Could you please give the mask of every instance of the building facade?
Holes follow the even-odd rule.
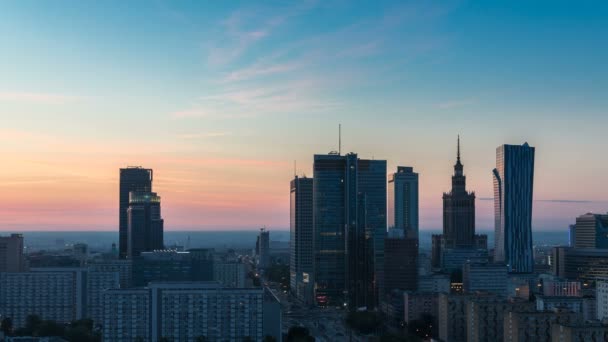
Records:
[[[508,275],[506,266],[501,264],[476,263],[466,262],[463,267],[463,290],[468,293],[477,292],[485,292],[494,293],[500,295],[507,295]]]
[[[9,236],[0,236],[0,272],[20,272],[25,271],[25,259],[23,254],[24,244],[23,236],[20,234],[12,234]]]
[[[467,301],[467,342],[503,341],[504,337],[504,317],[508,311],[534,311],[534,303],[526,301],[512,300],[508,301],[500,297],[475,297]]]
[[[269,234],[271,233],[264,228],[261,228],[258,236],[257,243],[258,248],[257,252],[258,258],[258,268],[262,269],[262,270],[267,268],[271,266],[270,263],[270,239]]]
[[[146,169],[139,167],[120,168],[119,193],[119,257],[123,259],[128,257],[128,217],[127,210],[129,206],[129,194],[133,191],[143,191],[148,192],[152,191],[153,172],[152,169]]]
[[[608,278],[603,280],[596,282],[596,289],[597,311],[597,319],[601,321],[608,319]]]
[[[397,172],[390,175],[388,183],[388,203],[387,207],[388,213],[388,229],[398,229],[404,232],[405,237],[417,239],[419,227],[419,180],[418,173],[413,172],[413,167],[397,166]]]
[[[385,253],[384,282],[385,288],[384,293],[389,294],[393,290],[416,291],[418,283],[418,239],[395,236],[390,236],[385,239]]]
[[[595,341],[608,341],[608,325],[597,323],[581,323],[579,324],[556,324],[551,327],[552,342],[562,342]]]
[[[608,249],[608,214],[597,214],[587,213],[576,218],[574,246],[576,248],[589,248]]]
[[[535,148],[525,143],[521,145],[503,145],[498,147],[496,151],[496,167],[493,171],[494,189],[495,235],[494,261],[506,264],[509,272],[518,273],[532,273],[534,268],[532,234],[532,215]]]
[[[129,206],[127,210],[128,232],[128,249],[127,254],[130,259],[138,256],[143,252],[158,250],[162,250],[164,247],[163,233],[164,227],[164,221],[161,216],[161,207],[160,198],[157,194],[152,192],[132,191],[129,195]]]
[[[551,342],[551,326],[555,324],[566,324],[577,323],[581,321],[580,316],[575,313],[565,310],[557,310],[553,311],[510,311],[505,314],[504,325],[504,342],[525,342],[529,341],[542,342]]]
[[[295,294],[299,299],[307,303],[312,303],[312,284],[311,279],[313,271],[313,179],[309,178],[296,176],[290,183],[290,284],[291,292]]]
[[[554,247],[552,253],[552,268],[554,275],[558,277],[586,282],[592,282],[603,279],[608,278],[608,249],[575,248],[565,247]]]
[[[150,332],[151,318],[150,297],[149,290],[145,288],[137,289],[123,289],[109,290],[104,293],[103,300],[104,306],[103,337],[103,341],[110,342],[131,342],[139,340],[144,341],[150,341],[151,337]]]
[[[336,153],[327,155],[314,155],[313,174],[314,268],[314,292],[317,305],[346,305],[350,307],[374,307],[383,289],[384,239],[386,233],[387,181],[385,160],[360,160],[354,152],[343,156]]]
[[[214,264],[214,276],[213,280],[219,282],[222,286],[226,287],[235,288],[242,288],[246,287],[246,265],[242,263],[238,262],[219,262]]]

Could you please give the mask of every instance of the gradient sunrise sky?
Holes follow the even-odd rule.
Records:
[[[118,224],[118,168],[138,164],[155,170],[154,190],[161,196],[166,229],[254,229],[265,224],[271,229],[289,228],[289,184],[296,159],[298,172],[312,175],[312,155],[337,149],[337,125],[343,123],[343,151],[354,151],[364,158],[388,159],[390,171],[398,165],[413,166],[420,175],[421,229],[441,229],[441,192],[449,190],[457,137],[461,133],[463,161],[469,189],[477,192],[477,229],[492,229],[492,173],[497,145],[530,143],[536,150],[534,229],[565,229],[581,212],[608,212],[608,20],[608,3],[601,1],[475,1],[353,2],[340,0],[292,2],[210,1],[1,1],[0,13],[0,230],[115,230]]]

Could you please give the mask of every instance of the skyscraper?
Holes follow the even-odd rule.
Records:
[[[409,167],[399,166],[396,173],[393,173],[388,183],[388,227],[403,230],[404,234],[406,238],[418,238],[419,220],[418,215],[419,211],[418,194],[418,173],[413,172],[413,168]]]
[[[164,221],[161,216],[161,211],[160,198],[155,192],[131,191],[129,198],[129,206],[127,210],[128,236],[128,258],[132,258],[138,256],[143,252],[156,250],[160,250],[164,248],[163,237],[163,229]]]
[[[258,240],[256,244],[258,249],[258,268],[263,269],[270,267],[270,243],[269,232],[265,228],[261,228],[258,236]]]
[[[497,167],[493,170],[494,186],[495,235],[494,261],[506,263],[509,272],[516,273],[529,273],[533,271],[533,254],[531,225],[532,219],[534,164],[535,149],[526,143],[522,145],[502,145],[497,148]]]
[[[313,288],[310,280],[313,270],[313,246],[312,242],[313,236],[313,179],[309,178],[296,176],[290,183],[290,241],[291,245],[290,258],[290,286],[292,291],[297,297],[306,302],[310,302],[313,294],[309,291]]]
[[[352,308],[375,305],[379,290],[382,286],[384,257],[384,237],[386,233],[386,197],[387,191],[386,160],[360,160],[354,152],[343,156],[337,153],[332,153],[327,155],[314,155],[313,171],[314,274],[315,298],[319,304],[341,305],[343,303]]]
[[[487,261],[487,235],[475,235],[475,193],[466,191],[466,178],[461,161],[460,140],[458,136],[457,145],[457,156],[452,177],[452,187],[451,191],[443,194],[443,235],[432,235],[432,266],[447,272],[453,272],[461,269],[464,261],[469,260],[477,260],[484,255]]]
[[[123,259],[127,257],[128,251],[128,221],[127,210],[129,206],[129,193],[132,191],[152,191],[152,187],[153,173],[152,169],[146,169],[139,167],[128,167],[120,169],[119,200],[119,257]]]
[[[467,192],[466,187],[466,177],[463,172],[463,166],[460,159],[460,140],[458,136],[457,153],[457,160],[454,166],[454,174],[452,177],[452,191],[443,194],[443,233],[444,245],[447,248],[472,247],[475,245],[475,196],[474,192]]]
[[[25,270],[25,261],[23,253],[24,245],[23,236],[20,234],[12,234],[6,237],[0,235],[0,272],[20,272]]]
[[[575,237],[574,247],[579,248],[593,248],[608,249],[608,214],[598,214],[588,213],[577,217],[574,231]]]

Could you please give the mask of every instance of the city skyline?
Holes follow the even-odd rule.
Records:
[[[605,4],[516,3],[509,9],[477,1],[445,4],[383,2],[377,6],[312,1],[293,5],[241,4],[132,3],[121,7],[115,2],[80,5],[66,2],[30,4],[8,3],[0,4],[0,31],[17,33],[0,36],[0,45],[9,47],[0,66],[0,116],[0,153],[4,166],[0,171],[0,231],[63,230],[117,230],[118,169],[133,164],[156,170],[154,190],[162,195],[166,230],[276,229],[289,230],[289,182],[293,177],[293,160],[297,161],[297,173],[312,176],[313,155],[338,149],[337,125],[343,123],[342,152],[354,152],[363,158],[386,159],[388,171],[400,165],[412,166],[420,176],[420,231],[442,229],[442,193],[451,186],[447,176],[453,168],[453,139],[461,133],[468,188],[476,191],[476,227],[479,232],[493,230],[492,173],[496,145],[529,143],[536,148],[533,230],[564,230],[586,211],[602,214],[608,210],[608,164],[601,157],[608,118],[605,114],[608,71],[603,62],[608,51],[604,44],[608,31],[603,23],[608,11]]]

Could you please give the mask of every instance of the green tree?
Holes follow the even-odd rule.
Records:
[[[370,334],[378,331],[382,325],[382,321],[376,313],[368,311],[353,311],[348,314],[346,321],[349,326],[353,329],[357,331],[362,334]]]
[[[24,328],[25,332],[29,335],[34,335],[42,321],[40,317],[38,315],[32,314],[33,315],[28,315],[26,319],[26,323]]]
[[[268,335],[264,337],[263,342],[277,342],[276,338],[275,338],[272,336]]]
[[[296,326],[292,326],[289,330],[286,338],[286,342],[313,342],[315,341],[314,337],[310,336],[310,333],[308,329],[304,327]]]
[[[206,336],[199,336],[197,337],[196,337],[195,341],[198,342],[207,342],[208,340]]]
[[[12,333],[13,327],[13,323],[11,318],[9,317],[5,317],[0,324],[0,329],[6,336],[10,336]]]

